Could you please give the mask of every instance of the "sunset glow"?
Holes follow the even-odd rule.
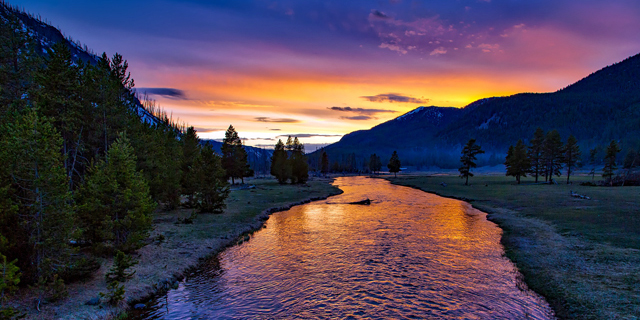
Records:
[[[145,92],[167,111],[196,128],[202,138],[221,139],[228,124],[233,124],[247,145],[273,145],[280,136],[298,135],[311,151],[315,145],[337,141],[344,134],[374,126],[420,106],[445,106],[462,107],[480,98],[508,95],[520,92],[545,92],[558,90],[603,67],[640,52],[640,2],[624,0],[600,1],[549,0],[522,2],[492,0],[440,1],[243,1],[137,1],[133,4],[123,1],[50,2],[34,0],[11,2],[31,12],[36,12],[96,52],[121,53],[128,61],[138,92]]]

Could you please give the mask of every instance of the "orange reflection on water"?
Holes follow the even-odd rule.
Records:
[[[511,318],[552,319],[553,315],[546,302],[532,292],[520,290],[516,283],[517,270],[505,257],[499,242],[502,231],[486,219],[486,215],[463,202],[444,198],[405,187],[395,186],[384,180],[361,177],[337,178],[336,183],[345,193],[327,200],[295,207],[287,211],[274,214],[267,222],[267,228],[257,233],[250,241],[227,250],[213,260],[208,270],[184,283],[180,291],[171,291],[166,301],[159,299],[155,309],[147,314],[146,319],[191,317],[202,318],[405,318],[456,318],[478,319]],[[372,199],[372,205],[352,205],[347,203],[367,199]]]

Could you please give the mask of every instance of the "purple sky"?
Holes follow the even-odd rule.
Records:
[[[540,0],[536,1],[506,0],[382,1],[13,1],[9,2],[42,16],[69,36],[86,44],[96,52],[121,53],[128,61],[137,87],[151,95],[161,106],[198,129],[203,138],[221,138],[226,127],[232,123],[249,145],[274,144],[279,135],[304,134],[302,141],[310,145],[335,141],[343,134],[360,129],[365,129],[423,105],[462,107],[479,98],[523,92],[555,91],[603,67],[640,52],[640,1],[619,0],[599,1]]]

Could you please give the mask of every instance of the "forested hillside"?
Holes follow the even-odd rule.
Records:
[[[171,119],[151,101],[140,102],[136,96],[127,61],[119,54],[94,56],[63,37],[58,31],[32,16],[0,2],[0,164],[0,262],[3,268],[12,272],[2,274],[1,292],[4,298],[18,284],[31,286],[39,292],[37,301],[54,300],[63,297],[63,281],[78,280],[88,275],[97,268],[96,257],[110,256],[120,251],[129,253],[146,244],[153,211],[184,205],[196,208],[203,212],[218,212],[224,208],[228,187],[220,159],[211,146],[200,142],[194,129]],[[116,285],[113,289],[116,299],[120,287]],[[3,316],[6,309],[0,306]]]

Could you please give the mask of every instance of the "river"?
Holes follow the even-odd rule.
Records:
[[[486,214],[461,201],[441,197],[406,187],[392,185],[386,180],[361,177],[342,177],[334,181],[345,193],[325,200],[294,207],[287,211],[273,214],[266,223],[266,228],[254,234],[250,241],[227,249],[206,263],[200,271],[180,282],[179,287],[151,301],[147,309],[132,315],[133,319],[356,319],[362,318],[399,319],[554,319],[553,313],[545,300],[525,287],[515,266],[506,258],[500,242],[501,230],[493,223],[486,220]],[[371,205],[353,205],[347,203],[368,198],[372,200]]]

